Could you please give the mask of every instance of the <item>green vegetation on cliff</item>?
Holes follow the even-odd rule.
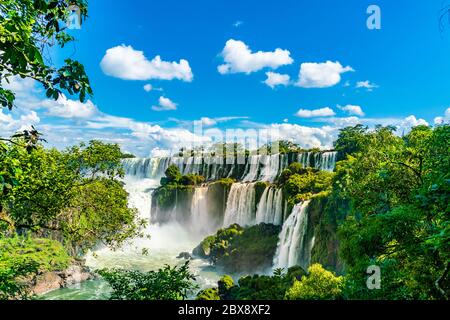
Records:
[[[206,238],[194,249],[193,254],[208,259],[215,265],[228,273],[244,273],[263,272],[271,267],[278,240],[278,235],[281,229],[280,227],[269,224],[261,224],[254,226],[243,228],[236,224],[227,228],[221,229],[215,234]]]
[[[288,269],[288,270],[285,274],[281,268],[274,271],[272,276],[262,275],[245,276],[240,278],[236,285],[230,276],[226,275],[219,280],[217,288],[208,288],[198,293],[197,300],[280,300],[284,299],[287,290],[292,287],[295,281],[305,275],[307,273],[300,267],[296,266]]]
[[[331,190],[334,173],[319,170],[312,168],[303,168],[302,164],[295,162],[288,166],[280,175],[277,182],[279,186],[283,188],[284,196],[288,204],[288,212],[290,212],[295,204],[311,199],[314,195],[322,192],[326,192]]]

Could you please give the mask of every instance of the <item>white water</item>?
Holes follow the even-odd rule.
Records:
[[[223,226],[226,227],[232,224],[236,223],[242,226],[246,226],[254,224],[255,219],[255,203],[256,199],[255,184],[253,183],[234,183],[231,188],[227,201],[226,208],[224,216],[224,222]]]
[[[292,214],[286,219],[286,204],[283,200],[282,191],[273,187],[266,188],[258,205],[256,205],[255,180],[273,181],[289,163],[286,155],[261,156],[257,155],[248,157],[243,180],[251,183],[233,183],[226,204],[223,227],[235,223],[245,226],[263,222],[267,223],[282,224],[284,220],[276,255],[274,259],[274,267],[288,267],[299,264],[305,269],[309,263],[313,239],[307,244],[305,238],[308,223],[306,212],[307,202],[294,207]],[[207,186],[196,189],[190,210],[193,229],[173,222],[161,226],[149,224],[144,233],[151,238],[138,238],[130,241],[117,251],[104,248],[89,253],[86,257],[86,264],[93,269],[114,267],[146,271],[158,269],[167,264],[176,265],[185,262],[175,257],[181,252],[190,252],[206,235],[214,232],[208,222]],[[151,193],[159,184],[160,179],[169,165],[174,163],[184,174],[191,173],[206,174],[207,180],[214,180],[228,176],[236,169],[235,164],[229,169],[225,169],[223,157],[214,157],[198,158],[166,157],[168,158],[126,159],[123,162],[126,174],[125,187],[129,194],[129,206],[138,209],[140,219],[151,219]],[[53,291],[47,298],[52,299],[62,299],[79,298],[86,299],[107,298],[108,287],[101,279],[93,283],[87,282],[75,287]],[[216,286],[219,276],[209,264],[201,260],[192,260],[191,269],[197,276],[197,280],[201,288]],[[315,165],[324,170],[333,171],[337,153],[325,152],[316,158]],[[298,157],[299,162],[309,167],[313,153],[301,153]],[[173,216],[176,216],[177,207],[175,206]],[[148,256],[142,253],[148,249]]]
[[[185,260],[176,258],[180,252],[190,252],[205,236],[196,232],[190,232],[188,228],[174,222],[162,226],[149,224],[144,233],[145,237],[130,240],[119,249],[115,251],[105,247],[88,253],[86,257],[86,265],[93,270],[105,268],[120,268],[146,271],[155,270],[168,264],[172,266],[182,264]],[[148,170],[136,170],[136,176],[127,176],[125,180],[125,188],[129,193],[129,206],[138,209],[139,218],[151,220],[151,194],[153,189],[158,186],[158,181],[153,179],[139,178],[149,176]],[[56,290],[42,297],[46,299],[54,299],[58,300],[73,299],[107,299],[110,288],[104,281],[100,280],[86,282],[67,288]],[[190,270],[196,275],[197,284],[202,288],[215,286],[220,277],[206,261],[197,259],[190,262]],[[202,214],[200,207],[205,207],[200,199],[197,214]],[[149,254],[143,254],[146,249]],[[203,189],[199,193],[201,198]]]
[[[310,201],[307,201],[296,205],[293,209],[292,213],[284,223],[279,237],[279,241],[273,264],[273,268],[288,268],[297,265],[299,265],[306,270],[309,265],[312,245],[306,243],[306,234],[308,226],[307,208]]]
[[[194,194],[192,199],[191,210],[191,224],[193,232],[203,236],[209,235],[215,231],[213,226],[211,226],[211,220],[209,216],[209,211],[208,207],[207,198],[208,187],[199,187],[195,189]]]
[[[288,157],[284,154],[275,154],[271,155],[251,155],[247,158],[243,158],[241,163],[236,163],[235,159],[231,157],[232,163],[229,158],[225,158],[221,156],[198,155],[194,157],[182,157],[178,156],[155,158],[133,158],[123,160],[126,175],[141,178],[160,179],[169,165],[176,165],[182,174],[196,174],[203,175],[207,181],[211,181],[223,178],[234,176],[239,180],[245,182],[266,181],[273,182],[288,165]],[[333,171],[335,166],[337,152],[326,151],[328,152],[302,152],[297,154],[297,162],[301,163],[304,167],[314,167],[320,170]],[[238,174],[238,164],[245,165],[243,173]]]
[[[318,169],[331,172],[334,170],[336,162],[337,152],[324,152],[320,154],[315,154],[315,167]]]
[[[257,207],[256,218],[256,223],[268,223],[277,225],[281,225],[283,221],[283,198],[282,189],[279,188],[267,187],[262,195],[259,203]]]

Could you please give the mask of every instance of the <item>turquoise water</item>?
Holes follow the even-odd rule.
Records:
[[[48,293],[39,297],[39,299],[46,300],[107,300],[109,297],[110,287],[105,281],[99,280],[86,281],[86,282],[66,288],[59,289]]]
[[[133,239],[119,249],[114,251],[108,248],[102,248],[86,254],[86,265],[93,270],[108,268],[119,268],[133,270],[147,271],[156,270],[167,265],[175,266],[183,264],[185,260],[175,258],[182,252],[191,252],[207,234],[195,234],[191,232],[187,228],[176,223],[162,225],[151,225],[144,231],[145,237]],[[100,279],[86,282],[67,288],[55,290],[40,297],[41,299],[58,300],[85,300],[108,299],[111,289],[106,282]],[[138,210],[140,219],[150,219],[151,213],[151,194],[153,189],[159,185],[159,181],[148,179],[134,179],[127,178],[125,182],[125,187],[129,194],[129,205]],[[197,283],[200,289],[217,285],[219,276],[209,264],[203,260],[196,259],[191,261],[190,268],[192,273],[196,275]],[[144,248],[149,254],[143,254]]]
[[[93,270],[105,268],[117,268],[130,269],[144,271],[156,270],[167,264],[173,266],[183,264],[185,260],[176,258],[180,252],[191,252],[194,247],[198,244],[200,240],[193,237],[180,226],[173,224],[172,225],[156,226],[150,226],[148,231],[151,235],[151,239],[135,239],[130,243],[119,250],[113,251],[107,248],[100,249],[89,253],[86,257],[86,265]],[[108,284],[100,279],[85,282],[66,288],[58,289],[41,296],[40,299],[57,300],[97,300],[108,299],[111,290]],[[215,270],[208,262],[199,259],[191,260],[190,269],[196,276],[198,286],[202,289],[209,287],[216,286],[220,277]],[[142,249],[145,248],[149,250],[148,255],[142,255]]]

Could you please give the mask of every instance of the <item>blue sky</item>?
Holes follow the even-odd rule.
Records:
[[[88,103],[81,106],[68,97],[57,105],[43,99],[39,87],[31,84],[18,101],[32,112],[18,111],[10,115],[17,125],[22,124],[19,117],[39,118],[38,125],[55,137],[54,145],[63,146],[78,140],[96,137],[115,140],[137,154],[146,155],[154,148],[168,148],[186,141],[192,121],[204,118],[206,126],[216,128],[282,126],[282,136],[307,145],[329,146],[339,127],[360,122],[368,125],[394,123],[403,129],[415,124],[449,120],[450,92],[450,28],[440,33],[437,20],[443,1],[372,0],[260,1],[217,0],[177,1],[173,0],[157,1],[131,0],[117,5],[105,0],[96,0],[89,3],[89,17],[80,30],[70,31],[77,39],[76,43],[53,53],[55,63],[60,63],[67,55],[77,59],[85,65],[95,93]],[[367,9],[373,3],[381,8],[381,30],[369,30],[366,25]],[[79,111],[64,112],[63,106],[70,108],[80,107]],[[158,67],[154,59],[159,55],[164,67]],[[269,73],[272,77],[271,87],[265,82]],[[173,136],[182,136],[181,142],[175,144]],[[31,98],[33,107],[25,106]],[[227,65],[219,72],[220,65]]]

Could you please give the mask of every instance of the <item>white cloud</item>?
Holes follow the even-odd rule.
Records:
[[[449,123],[450,121],[450,107],[446,109],[444,116],[440,116],[435,118],[434,120],[434,124],[436,125],[440,125],[445,123]]]
[[[31,125],[35,125],[40,122],[40,118],[35,111],[23,112],[25,111],[20,111],[19,114],[14,114],[9,111],[5,111],[9,113],[5,115],[4,109],[0,108],[0,136],[7,136],[11,135],[15,132],[30,128]]]
[[[343,67],[338,61],[334,62],[328,61],[324,63],[302,63],[300,68],[299,75],[299,79],[296,85],[300,87],[307,88],[322,88],[331,87],[337,84],[341,81],[341,74],[346,72],[355,71],[349,66]]]
[[[87,119],[92,117],[99,112],[97,108],[90,99],[84,103],[77,100],[68,99],[63,93],[56,101],[48,99],[43,101],[41,104],[41,106],[47,109],[47,115],[61,118],[82,119]]]
[[[342,110],[346,112],[350,115],[354,115],[363,117],[365,114],[360,106],[354,105],[350,105],[342,106],[338,105],[337,107]]]
[[[172,101],[168,98],[161,96],[159,99],[159,105],[156,105],[152,106],[152,110],[157,111],[165,111],[176,110],[177,108],[177,104]]]
[[[244,23],[241,21],[237,21],[233,23],[233,26],[237,28],[238,27],[242,25]]]
[[[223,74],[234,73],[244,73],[249,74],[260,70],[266,68],[276,69],[281,66],[292,64],[293,60],[290,56],[290,51],[278,48],[271,52],[258,51],[253,53],[249,47],[244,42],[232,39],[227,41],[221,54],[224,58],[225,64],[220,65],[218,68],[219,73]]]
[[[289,85],[290,81],[290,76],[285,74],[281,74],[273,72],[266,72],[267,79],[263,82],[267,85],[273,89],[274,88],[279,85],[283,85],[285,86]]]
[[[332,109],[328,107],[324,107],[324,108],[308,110],[310,109],[300,109],[296,114],[297,117],[303,118],[322,117],[334,116],[336,114],[335,113]]]
[[[393,123],[397,128],[397,132],[400,134],[408,133],[413,127],[421,125],[429,126],[429,124],[426,120],[419,118],[418,120],[414,115],[410,115],[404,119],[397,122],[398,123]]]
[[[148,80],[152,79],[169,80],[177,79],[189,82],[193,80],[193,74],[188,61],[182,58],[179,62],[170,62],[162,61],[160,56],[158,55],[151,60],[147,59],[142,51],[135,50],[132,46],[121,45],[108,49],[100,64],[104,74],[126,80]]]
[[[376,84],[372,83],[368,80],[364,81],[358,81],[356,84],[356,88],[364,88],[368,90],[366,91],[373,91],[373,89],[380,87]]]

